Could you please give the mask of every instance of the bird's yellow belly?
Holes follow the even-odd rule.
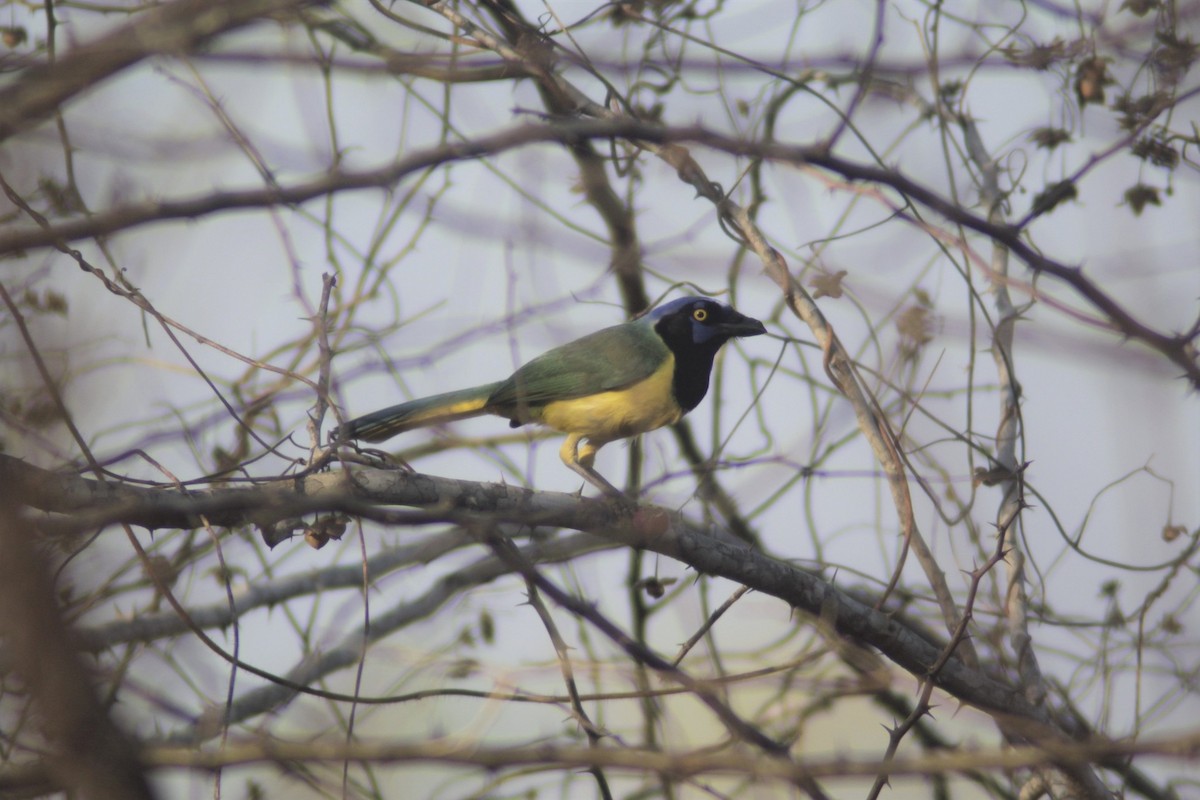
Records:
[[[598,444],[647,432],[678,421],[684,413],[674,398],[672,383],[674,368],[674,357],[669,355],[660,368],[647,379],[626,388],[588,396],[552,402],[543,407],[540,415],[542,423],[562,432],[580,434]]]

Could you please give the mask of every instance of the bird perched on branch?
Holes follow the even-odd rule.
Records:
[[[729,339],[765,334],[763,324],[712,298],[691,296],[667,302],[639,318],[588,335],[551,350],[524,364],[506,380],[402,403],[354,419],[332,432],[334,442],[358,439],[377,443],[409,430],[482,415],[506,417],[513,428],[530,423],[543,424],[568,435],[559,455],[568,467],[607,494],[622,494],[593,468],[596,453],[604,444],[673,424],[698,405],[707,392],[714,356]]]

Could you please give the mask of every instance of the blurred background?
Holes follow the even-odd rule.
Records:
[[[987,673],[1020,683],[1013,631],[1028,630],[1051,708],[1109,737],[1197,736],[1196,544],[1200,531],[1200,427],[1195,380],[1136,331],[1194,337],[1200,308],[1200,193],[1195,2],[1035,3],[696,2],[379,4],[293,7],[182,48],[166,43],[119,70],[69,60],[74,49],[104,42],[174,5],[0,2],[0,87],[15,110],[41,71],[72,63],[83,90],[7,129],[0,156],[0,277],[53,381],[49,388],[10,307],[0,314],[0,450],[45,469],[87,468],[53,396],[56,391],[95,459],[123,481],[243,480],[295,473],[312,454],[323,325],[332,355],[328,398],[344,419],[415,397],[501,379],[535,354],[640,312],[637,290],[652,304],[689,293],[712,295],[765,322],[771,335],[732,343],[720,358],[708,399],[685,420],[730,505],[705,498],[672,430],[606,447],[596,465],[617,486],[637,474],[643,499],[705,523],[751,531],[763,552],[876,596],[897,576],[891,600],[946,639],[927,571],[906,551],[896,504],[852,408],[826,375],[819,335],[790,311],[774,279],[672,165],[625,140],[531,141],[550,118],[586,116],[547,105],[546,85],[572,86],[597,108],[694,133],[693,126],[747,143],[743,152],[683,140],[705,175],[748,214],[838,335],[903,452],[915,522],[957,603],[971,603],[971,637]],[[118,721],[145,743],[216,747],[225,737],[290,742],[396,741],[485,748],[588,742],[572,714],[555,650],[519,579],[456,526],[350,524],[343,539],[313,550],[298,538],[268,549],[254,529],[134,530],[154,562],[141,560],[115,525],[44,542],[66,618],[84,632],[99,693]],[[882,658],[883,689],[852,668],[815,621],[764,594],[746,593],[679,664],[693,677],[720,679],[730,705],[804,758],[883,758],[899,711],[882,696],[918,704],[916,678]],[[161,769],[151,773],[161,796],[600,797],[595,776],[556,765],[494,770],[429,758],[391,762],[265,761],[221,771]],[[667,659],[739,588],[673,560],[590,538],[545,573]],[[710,712],[562,609],[552,608],[604,746],[653,752],[731,745]],[[485,418],[403,435],[385,446],[421,473],[563,493],[580,487],[558,459],[559,437]],[[789,783],[742,774],[684,777],[627,769],[606,776],[619,797],[785,797],[799,794]],[[1006,474],[993,474],[1000,423],[1013,422],[1027,508],[1010,530],[1009,548],[1024,560],[1024,603],[1012,602],[1013,560],[990,565],[969,602],[970,572],[994,555]],[[1001,744],[994,721],[935,693],[936,714],[900,743],[899,756]],[[378,706],[299,696],[228,665],[187,629],[147,576],[148,563],[162,569],[175,595],[216,642],[261,669],[333,692],[400,698]],[[1022,775],[983,770],[895,777],[893,797],[1017,797]],[[1188,760],[1144,758],[1101,777],[1128,796],[1189,797],[1200,774]],[[38,740],[20,684],[4,679],[0,713],[9,768],[36,756]],[[990,218],[1043,257],[1079,273],[1039,272],[966,224]],[[997,322],[1015,318],[1007,374],[993,357]],[[829,780],[833,797],[864,797],[874,776]],[[468,159],[456,148],[507,133],[510,140]],[[941,209],[903,192],[898,176],[942,199]],[[774,143],[797,148],[795,157],[757,158]],[[817,166],[820,152],[864,171]],[[323,275],[337,280],[322,309]]]

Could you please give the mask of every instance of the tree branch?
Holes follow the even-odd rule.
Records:
[[[886,657],[919,678],[927,678],[930,668],[938,662],[944,646],[805,570],[760,553],[721,529],[702,527],[666,510],[643,506],[631,517],[618,505],[562,493],[532,491],[509,486],[450,479],[396,470],[358,468],[273,481],[250,487],[181,492],[177,489],[102,485],[83,477],[55,475],[0,453],[0,482],[9,482],[28,505],[46,511],[78,515],[90,496],[97,505],[71,521],[71,526],[86,529],[118,521],[149,527],[193,527],[201,513],[215,526],[322,511],[356,512],[380,522],[395,524],[447,522],[470,525],[500,522],[586,531],[632,547],[642,548],[679,560],[704,573],[736,581],[827,621],[839,634],[879,649]],[[1044,707],[1029,703],[1018,689],[993,679],[953,658],[931,678],[940,689],[991,714],[1001,715],[1027,738],[1070,738],[1083,732],[1063,729]],[[406,512],[379,508],[379,504],[419,506],[426,511]]]
[[[72,98],[146,58],[158,55],[176,55],[192,51],[217,36],[262,18],[314,4],[317,0],[177,0],[140,13],[129,23],[94,41],[75,47],[51,64],[29,69],[12,84],[0,91],[0,141],[34,126]]]
[[[0,255],[49,246],[60,246],[75,239],[106,235],[147,223],[193,218],[222,211],[265,208],[303,202],[339,191],[390,187],[407,176],[438,164],[479,158],[518,147],[547,142],[569,143],[582,139],[621,137],[661,144],[691,142],[736,155],[820,167],[850,180],[889,186],[955,224],[984,235],[1007,248],[1035,272],[1052,276],[1067,284],[1099,311],[1114,331],[1154,349],[1177,366],[1192,386],[1200,390],[1200,350],[1190,336],[1162,333],[1141,322],[1085,275],[1082,269],[1044,256],[1023,240],[1020,228],[996,223],[966,209],[894,169],[865,164],[832,155],[822,146],[747,141],[698,127],[667,127],[630,118],[573,120],[517,126],[501,133],[415,152],[386,167],[367,171],[340,172],[288,187],[210,193],[188,200],[141,202],[44,227],[17,228],[0,236]]]

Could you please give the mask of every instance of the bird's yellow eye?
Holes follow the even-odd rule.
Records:
[[[704,308],[696,308],[692,315],[694,320],[702,323],[706,321],[708,317],[708,311]]]

